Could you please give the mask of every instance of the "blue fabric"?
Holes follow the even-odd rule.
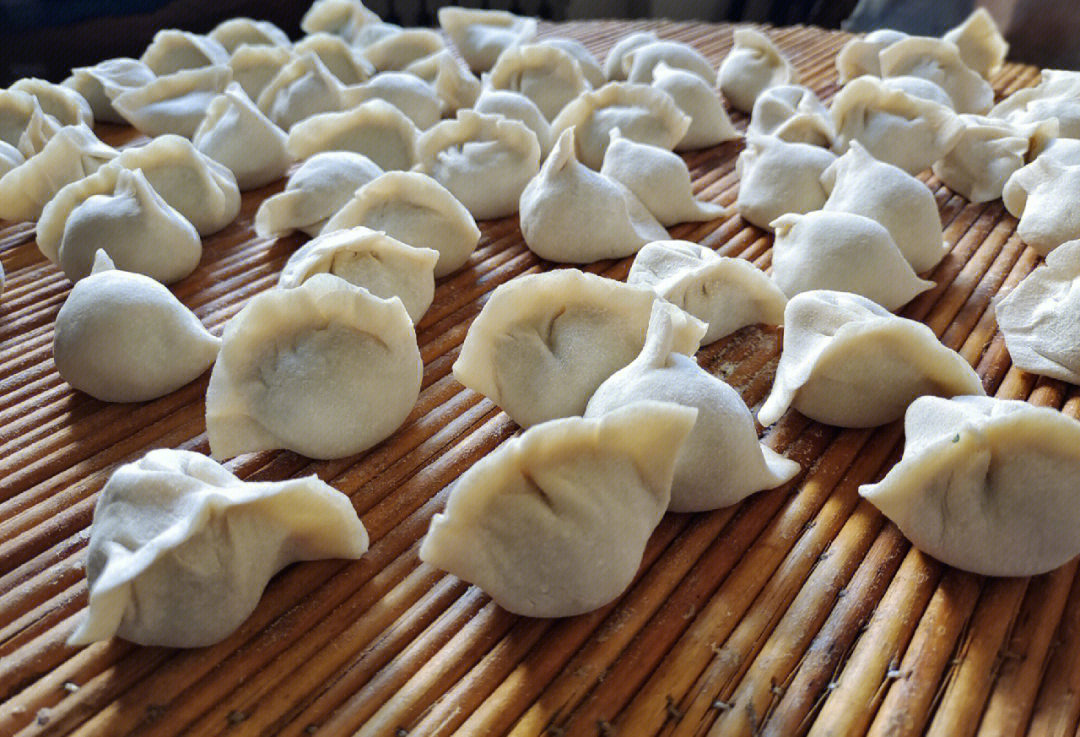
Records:
[[[168,4],[171,0],[112,0],[105,2],[98,0],[0,0],[0,26],[4,27],[6,33],[11,33],[69,24],[97,17],[120,17],[148,13]]]

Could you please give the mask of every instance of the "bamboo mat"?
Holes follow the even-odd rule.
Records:
[[[668,515],[653,535],[636,581],[621,599],[594,613],[563,620],[532,620],[504,613],[479,591],[418,561],[418,544],[454,479],[517,429],[490,401],[460,386],[449,372],[469,324],[492,289],[517,275],[552,268],[525,249],[514,218],[482,223],[483,241],[463,271],[442,280],[417,333],[426,370],[418,406],[393,437],[359,457],[317,463],[285,451],[246,455],[228,464],[242,478],[264,480],[315,473],[350,496],[372,537],[371,551],[357,562],[328,561],[293,565],[272,580],[252,617],[218,646],[186,651],[134,646],[118,639],[77,650],[64,644],[87,600],[83,564],[95,497],[113,468],[159,446],[207,451],[203,422],[206,377],[168,396],[142,405],[108,405],[72,391],[53,370],[52,322],[71,285],[36,249],[30,224],[0,224],[0,259],[9,276],[0,311],[0,730],[1,735],[436,735],[945,735],[1075,734],[1080,713],[1080,592],[1076,561],[1034,579],[985,578],[956,571],[918,553],[856,491],[859,484],[878,480],[901,455],[900,423],[873,430],[841,430],[809,422],[793,411],[766,433],[766,442],[804,466],[796,481],[711,514]],[[952,251],[930,276],[938,285],[904,309],[975,365],[989,393],[1080,413],[1077,389],[1013,369],[995,324],[991,300],[1015,286],[1037,263],[1035,253],[1021,244],[999,201],[973,206],[930,177]],[[239,221],[206,241],[202,264],[173,290],[215,333],[253,295],[272,286],[299,237],[267,242],[252,235],[253,211],[277,186],[246,194]],[[700,363],[735,386],[753,408],[771,387],[781,341],[776,329],[748,328],[699,352]],[[591,22],[543,27],[543,34],[577,37],[601,57],[620,35],[644,28],[690,43],[718,64],[730,47],[730,26],[665,23]],[[768,30],[811,87],[827,100],[837,91],[833,59],[846,35],[800,27]],[[771,238],[734,215],[722,221],[673,227],[672,234],[769,267]],[[689,154],[696,192],[706,199],[731,205],[737,192],[733,163],[742,143]],[[1008,64],[993,82],[999,96],[1036,82],[1036,69]],[[587,270],[624,279],[631,261],[593,263]],[[109,128],[106,140],[125,141],[131,133]]]

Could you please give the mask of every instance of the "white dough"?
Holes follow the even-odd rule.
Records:
[[[173,133],[190,139],[203,118],[212,99],[222,93],[231,79],[231,69],[224,64],[181,71],[161,76],[141,87],[125,91],[111,99],[114,109],[126,120],[141,132],[152,137]]]
[[[760,94],[754,104],[750,122],[747,128],[747,135],[772,135],[787,142],[803,143],[830,148],[835,140],[836,132],[828,111],[811,89],[800,85],[779,85],[767,89]]]
[[[254,46],[242,45],[233,52],[229,60],[233,81],[239,83],[249,97],[254,101],[258,101],[261,93],[282,68],[296,57],[292,49],[270,46]]]
[[[17,146],[20,138],[28,123],[36,107],[40,108],[40,104],[31,94],[5,89],[0,89],[0,140],[12,146]]]
[[[964,63],[955,44],[941,39],[925,37],[910,37],[891,45],[882,51],[879,56],[883,77],[913,76],[929,80],[942,88],[952,100],[952,107],[959,113],[984,114],[993,106],[994,92],[988,82]]]
[[[1066,138],[1080,138],[1080,73],[1072,71],[1043,69],[1039,85],[1018,90],[994,106],[987,115],[1002,118],[1019,125],[1042,122],[1055,117],[1059,123],[1059,136]]]
[[[943,38],[956,45],[965,64],[987,79],[1000,69],[1006,57],[1009,47],[989,12],[983,7],[977,7],[961,24],[945,33]]]
[[[139,60],[148,66],[158,76],[169,75],[181,71],[226,64],[230,53],[217,41],[206,36],[175,29],[165,29],[157,32]]]
[[[902,75],[889,77],[882,80],[882,84],[885,88],[902,92],[910,96],[930,101],[951,109],[955,110],[954,101],[942,87],[934,82],[919,76]]]
[[[474,107],[483,89],[480,80],[455,58],[447,48],[436,53],[418,60],[406,67],[404,71],[417,76],[429,84],[441,101],[443,115],[454,115],[458,109]]]
[[[417,143],[420,133],[416,126],[403,112],[384,100],[374,99],[342,112],[330,112],[318,114],[296,124],[290,129],[286,146],[288,152],[297,159],[304,159],[325,151],[347,151],[365,155],[383,170],[412,168],[417,163]]]
[[[586,80],[591,88],[598,88],[608,81],[596,57],[579,41],[573,39],[561,37],[547,37],[537,43],[553,46],[567,52],[577,61]]]
[[[449,36],[472,71],[476,73],[487,71],[492,68],[500,54],[509,47],[529,41],[536,35],[537,19],[518,16],[506,11],[471,9],[444,5],[437,12],[439,25]]]
[[[346,96],[350,107],[372,100],[382,100],[394,106],[408,117],[419,130],[426,130],[440,120],[443,104],[435,89],[413,74],[404,72],[383,72],[376,75],[366,82],[349,88]]]
[[[36,78],[25,78],[17,81],[8,88],[12,91],[24,92],[33,96],[37,101],[43,112],[55,118],[62,126],[83,124],[92,127],[94,123],[94,117],[89,103],[80,93],[66,86],[51,83],[45,80]]]
[[[715,81],[717,72],[710,62],[695,48],[687,44],[674,41],[656,41],[630,49],[621,59],[627,82],[649,84],[653,81],[655,67],[662,62],[670,68],[680,69],[694,74],[710,85]]]
[[[43,149],[45,145],[62,127],[57,119],[42,110],[35,100],[35,107],[20,137],[16,149],[26,158],[30,158]]]
[[[840,84],[843,85],[863,75],[881,76],[879,53],[890,45],[909,37],[906,33],[891,29],[877,29],[861,37],[853,38],[846,43],[837,54],[835,62]]]
[[[194,134],[193,143],[198,150],[231,170],[241,191],[259,188],[284,177],[292,159],[286,149],[287,135],[259,110],[238,84],[233,82],[211,102],[204,119]]]
[[[352,43],[360,32],[367,26],[380,24],[381,20],[377,13],[365,7],[361,0],[315,0],[301,19],[301,29],[308,34],[325,32],[340,36]]]
[[[116,58],[100,62],[94,66],[74,68],[70,77],[64,80],[63,85],[76,91],[86,99],[92,110],[94,121],[121,124],[126,123],[123,117],[113,108],[111,99],[126,90],[138,88],[153,81],[156,76],[147,66],[138,60],[127,58]]]
[[[207,36],[222,45],[230,55],[242,45],[256,46],[263,45],[278,47],[288,47],[292,45],[291,41],[284,31],[270,21],[262,21],[244,17],[236,17],[220,22]]]
[[[340,37],[326,33],[317,33],[305,37],[296,43],[292,49],[294,57],[313,52],[332,75],[345,85],[355,85],[366,81],[375,74],[375,67],[355,49]]]
[[[1006,209],[1019,220],[1015,230],[1022,241],[1044,256],[1064,242],[1080,238],[1080,182],[1080,165],[1068,165],[1051,156],[1040,156],[1031,163],[1019,169],[1008,178],[1003,189],[1003,199]]]
[[[624,68],[623,60],[632,50],[654,42],[659,41],[659,37],[652,31],[639,31],[627,35],[618,40],[611,48],[605,58],[603,71],[607,81],[626,81],[628,69]]]
[[[314,52],[307,52],[286,63],[262,90],[256,102],[260,110],[287,133],[294,124],[321,113],[341,111],[349,107],[344,84],[336,78]]]
[[[739,189],[735,205],[740,215],[749,222],[761,228],[772,229],[771,223],[782,215],[789,213],[804,213],[820,209],[828,196],[821,182],[822,173],[836,160],[836,156],[827,149],[809,144],[787,142],[773,136],[749,135],[745,147],[736,161]]]
[[[733,107],[747,113],[752,111],[755,100],[767,88],[778,85],[799,83],[798,73],[790,61],[764,33],[748,28],[739,28],[733,32],[733,47],[720,65],[716,84]]]
[[[519,93],[506,90],[495,90],[489,87],[484,87],[473,107],[475,112],[491,115],[500,115],[508,119],[516,120],[522,123],[536,135],[541,149],[541,160],[547,159],[553,144],[551,125],[533,101]]]
[[[380,38],[364,45],[362,53],[378,72],[402,70],[410,64],[425,57],[443,50],[446,46],[441,36],[433,30],[418,28],[407,28]]]
[[[694,73],[670,67],[662,60],[652,70],[653,77],[652,86],[670,95],[679,109],[692,119],[685,134],[674,147],[676,151],[685,151],[711,147],[743,136],[734,127],[719,97],[710,82],[706,82]]]
[[[590,88],[577,61],[567,52],[555,46],[544,44],[527,44],[506,49],[499,57],[486,78],[487,85],[496,90],[508,90],[521,93],[534,102],[548,121],[554,120],[565,105]]]

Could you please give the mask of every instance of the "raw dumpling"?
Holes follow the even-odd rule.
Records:
[[[881,77],[879,53],[889,46],[908,37],[906,33],[891,29],[877,29],[860,38],[853,38],[844,45],[836,56],[835,65],[838,73],[839,83],[843,85],[861,76],[866,75]]]
[[[140,60],[158,76],[171,75],[177,72],[211,66],[227,64],[229,53],[219,42],[208,37],[175,29],[166,29],[157,32],[142,55]]]
[[[1009,45],[1002,36],[992,16],[984,7],[977,7],[961,24],[945,33],[943,38],[956,45],[965,64],[987,79],[1000,69],[1008,52]]]
[[[0,177],[0,220],[38,220],[45,205],[66,185],[93,173],[104,164],[117,156],[117,151],[99,140],[86,125],[64,126],[49,140],[40,152]]]
[[[568,52],[554,46],[545,44],[527,44],[510,48],[501,54],[486,79],[487,85],[496,90],[508,90],[521,93],[534,102],[548,121],[553,120],[568,103],[589,88],[579,64]]]
[[[1019,219],[1016,231],[1022,241],[1044,256],[1064,242],[1080,238],[1080,208],[1076,207],[1080,199],[1080,165],[1068,166],[1051,156],[1040,156],[1031,163],[1017,170],[1007,181],[1003,189],[1003,202],[1010,214]]]
[[[343,151],[330,151],[316,154],[303,163],[290,177],[283,192],[269,197],[261,203],[255,215],[254,225],[257,235],[264,238],[284,236],[296,230],[300,230],[311,236],[318,235],[330,217],[349,201],[355,191],[383,173],[380,167],[364,155]]]
[[[81,94],[66,86],[54,84],[42,79],[32,78],[25,78],[17,81],[10,86],[9,90],[28,93],[36,99],[43,112],[55,118],[62,126],[83,124],[92,127],[95,121],[89,103]]]
[[[361,50],[382,39],[399,33],[404,30],[400,25],[379,20],[374,22],[365,23],[357,28],[354,33],[349,34],[349,43],[357,49]]]
[[[1042,122],[1053,117],[1059,121],[1059,136],[1063,138],[1080,138],[1080,73],[1061,70],[1043,70],[1039,86],[1020,89],[994,106],[988,114],[992,117],[1003,118],[1014,124],[1025,124]]]
[[[316,0],[305,13],[301,20],[301,29],[308,34],[325,32],[340,36],[352,43],[359,32],[366,26],[379,24],[381,20],[377,13],[366,8],[360,0]]]
[[[433,88],[411,73],[401,72],[381,72],[367,82],[349,88],[347,96],[351,107],[370,100],[382,100],[394,106],[408,117],[419,130],[426,130],[441,119],[442,101]]]
[[[470,327],[452,372],[463,385],[490,398],[523,428],[555,418],[582,414],[590,397],[606,378],[632,361],[643,347],[652,305],[657,298],[653,292],[572,268],[518,277],[496,288]],[[673,350],[691,355],[696,351],[706,326],[681,311],[673,318],[677,333]]]
[[[304,37],[293,46],[293,54],[297,56],[313,52],[323,63],[333,76],[346,85],[354,85],[367,81],[375,72],[374,66],[344,40],[338,36],[325,33],[317,33]]]
[[[726,216],[729,212],[723,206],[697,200],[694,196],[689,170],[684,160],[672,152],[645,144],[634,142],[623,137],[616,127],[611,133],[611,142],[605,154],[600,173],[622,184],[632,192],[661,225],[668,226],[683,222],[706,221]]]
[[[858,492],[890,518],[917,548],[951,566],[985,575],[1026,576],[1039,575],[1060,566],[1080,553],[1076,474],[1080,466],[1080,423],[1050,408],[1033,406],[1025,402],[984,397],[957,397],[950,400],[924,396],[912,404],[905,417],[905,444],[903,456],[880,483],[861,486]]]
[[[420,559],[480,587],[507,611],[530,617],[565,617],[592,611],[615,599],[629,586],[639,567],[648,540],[668,505],[676,456],[694,424],[696,410],[669,403],[640,402],[598,418],[564,418],[535,426],[486,456],[460,477],[452,489],[444,513],[435,515],[420,550]]]
[[[740,396],[732,387],[702,369],[695,359],[672,350],[673,328],[670,310],[660,301],[654,303],[646,341],[641,353],[634,361],[608,378],[597,390],[589,401],[584,418],[601,417],[634,403],[647,400],[672,403],[697,409],[697,419],[678,455],[668,510],[676,512],[700,512],[731,505],[762,489],[773,488],[790,480],[800,471],[800,466],[759,443],[753,416]]]
[[[956,146],[942,159],[933,165],[933,173],[951,189],[975,203],[987,202],[1001,197],[1006,182],[1012,174],[1032,160],[1057,137],[1057,119],[1024,125],[1014,125],[1003,119],[962,114],[963,132]]]
[[[919,322],[895,316],[869,300],[855,294],[822,290],[803,293],[792,298],[785,309],[783,348],[772,391],[759,411],[758,420],[765,426],[772,425],[791,407],[819,422],[844,427],[871,427],[898,420],[912,401],[923,395],[985,394],[980,379],[963,357],[941,344],[931,329]]]
[[[574,128],[563,132],[538,174],[523,190],[520,201],[520,224],[525,244],[541,258],[564,263],[588,263],[607,258],[619,258],[633,254],[649,241],[667,238],[667,232],[631,190],[614,178],[592,170],[577,161],[574,151]],[[584,223],[602,223],[602,227],[581,228]]]
[[[291,41],[285,32],[270,21],[260,21],[245,17],[238,17],[225,20],[220,23],[208,34],[209,38],[219,43],[230,55],[242,45],[256,46],[263,45],[282,47],[291,47]]]
[[[550,124],[536,104],[522,94],[506,90],[495,90],[489,87],[484,87],[473,108],[475,112],[490,115],[500,115],[508,119],[516,120],[522,123],[536,134],[541,150],[541,160],[547,159],[553,143],[552,133]]]
[[[579,41],[573,39],[561,37],[546,37],[538,43],[556,47],[570,54],[578,63],[586,80],[591,88],[598,88],[606,83],[607,79],[598,61],[588,49]]]
[[[365,45],[362,53],[369,63],[379,72],[402,70],[413,62],[443,50],[446,46],[441,36],[433,30],[418,28],[408,28],[385,36]]]
[[[716,78],[716,71],[708,60],[703,55],[690,45],[675,41],[656,41],[633,48],[621,58],[627,81],[633,83],[650,84],[654,78],[654,68],[662,62],[670,68],[680,69],[694,74],[710,85]]]
[[[62,83],[80,94],[91,106],[94,121],[118,124],[127,123],[124,119],[112,106],[111,98],[127,90],[144,86],[154,80],[156,76],[147,66],[138,60],[127,58],[116,58],[101,62],[91,67],[80,67],[72,70],[72,75]]]
[[[1067,165],[1080,165],[1080,139],[1064,138],[1057,138],[1044,142],[1039,136],[1034,138],[1029,154],[1045,155]],[[1043,130],[1055,130],[1052,128],[1042,128],[1042,126],[1051,126],[1052,122],[1048,121],[1042,124],[1032,124]]]
[[[767,89],[759,95],[754,104],[750,122],[747,128],[747,135],[772,135],[782,140],[795,143],[804,143],[829,148],[835,140],[835,129],[829,112],[810,88],[799,85],[779,85]]]
[[[408,65],[405,71],[418,77],[430,85],[442,102],[442,114],[453,115],[459,109],[473,107],[481,93],[482,84],[464,65],[457,61],[448,48]]]
[[[191,138],[203,118],[212,99],[222,93],[231,79],[231,70],[223,64],[172,73],[158,78],[142,87],[129,90],[114,97],[112,103],[116,111],[142,133],[152,137],[170,134]]]
[[[275,482],[245,482],[205,456],[185,450],[158,449],[115,470],[99,496],[94,512],[86,563],[89,592],[88,613],[68,640],[69,645],[83,645],[117,636],[139,644],[175,647],[200,647],[214,644],[231,634],[253,612],[270,577],[291,562],[329,558],[359,558],[368,548],[368,536],[348,498],[314,476]]]
[[[671,150],[683,139],[690,127],[691,118],[679,109],[670,95],[651,86],[617,82],[612,82],[595,91],[584,93],[564,107],[552,124],[552,135],[557,138],[567,128],[576,128],[578,160],[596,171],[603,164],[603,157],[610,140],[610,131],[616,127],[629,139]]]
[[[12,146],[17,146],[20,138],[36,108],[40,108],[40,105],[32,95],[22,92],[0,89],[0,140]]]
[[[851,140],[858,140],[874,158],[893,164],[914,175],[927,168],[947,154],[956,145],[964,126],[950,108],[886,87],[881,80],[866,76],[848,83],[834,98],[831,111],[837,133],[836,150],[843,154]]]
[[[624,67],[623,60],[632,50],[651,43],[659,41],[659,37],[652,31],[638,31],[625,36],[616,42],[609,51],[604,61],[604,74],[608,81],[625,81],[629,70]]]
[[[662,61],[653,68],[653,87],[670,95],[680,110],[691,118],[690,126],[683,137],[674,147],[677,152],[707,148],[742,136],[734,127],[720,99],[710,82],[705,82],[694,73],[670,67]]]
[[[951,109],[955,109],[953,100],[943,88],[934,82],[922,77],[904,75],[889,77],[882,80],[882,84],[885,88],[902,92],[910,96],[930,101]]]
[[[399,298],[383,300],[330,274],[316,274],[295,289],[271,289],[252,298],[226,326],[220,353],[211,374],[206,401],[206,425],[211,455],[218,459],[256,451],[285,448],[315,459],[343,458],[364,451],[392,434],[405,420],[418,398],[423,368],[411,319]]]
[[[287,64],[296,57],[291,49],[269,46],[253,46],[243,45],[233,52],[229,60],[233,81],[239,83],[249,97],[254,101],[258,100],[262,91],[280,71]]]
[[[438,23],[449,36],[472,71],[476,73],[487,71],[492,68],[500,54],[511,46],[529,41],[536,34],[537,24],[536,19],[518,16],[502,10],[483,10],[445,6],[438,9]]]
[[[344,85],[327,68],[315,53],[307,52],[286,64],[266,86],[259,95],[257,102],[258,108],[287,133],[294,124],[317,114],[344,110],[349,106]]]
[[[286,149],[287,135],[260,111],[237,83],[233,82],[226,88],[225,92],[214,99],[207,110],[206,116],[195,133],[193,143],[198,150],[231,170],[241,192],[264,186],[283,177],[292,161]]]
[[[26,160],[17,148],[3,141],[0,141],[0,177],[23,163]]]
[[[686,241],[667,240],[648,243],[638,252],[627,277],[627,284],[648,287],[659,296],[709,325],[701,344],[709,344],[746,326],[757,324],[781,325],[787,298],[766,274],[744,259],[719,256],[711,249]]]
[[[521,122],[500,117],[481,114],[468,110],[459,110],[455,119],[443,121],[422,134],[417,142],[418,163],[416,170],[431,176],[450,191],[476,219],[489,219],[509,216],[518,211],[518,202],[526,185],[539,171],[540,148],[535,134]]]
[[[853,213],[871,218],[886,228],[903,256],[917,273],[922,273],[936,266],[948,251],[935,198],[925,184],[897,167],[875,159],[856,141],[852,141],[847,152],[827,168],[822,175],[822,183],[829,196],[821,209]]]
[[[35,101],[35,107],[25,129],[19,139],[17,148],[24,158],[30,158],[43,149],[45,145],[62,127],[56,118],[42,111]]]
[[[53,345],[54,360],[60,376],[74,388],[105,402],[142,402],[165,396],[194,380],[208,369],[215,360],[221,341],[206,330],[196,316],[159,282],[144,275],[116,269],[103,249],[96,252],[91,274],[78,281],[57,314]]]
[[[720,65],[717,84],[723,94],[736,109],[750,113],[757,98],[765,89],[777,85],[798,83],[798,73],[788,59],[764,33],[748,28],[741,28],[734,31],[732,49]]]
[[[996,305],[996,317],[1014,364],[1027,371],[1080,385],[1080,302],[1077,298],[1080,292],[1080,239],[1063,244],[1046,255],[1045,264],[1023,279],[1018,286]]]
[[[438,255],[438,261],[434,268],[434,277],[444,277],[463,266],[476,248],[481,234],[472,217],[462,204],[445,188],[429,176],[416,172],[387,172],[358,188],[352,198],[329,220],[324,229],[326,233],[362,225],[423,250],[433,249]]]
[[[883,77],[913,76],[929,80],[942,88],[952,100],[952,107],[959,113],[983,114],[993,106],[994,93],[988,82],[964,63],[955,44],[940,39],[927,37],[910,37],[891,45],[879,54]]]
[[[836,290],[850,292],[867,297],[890,311],[897,310],[919,294],[934,286],[934,282],[920,279],[906,260],[887,230],[875,220],[853,213],[832,211],[815,211],[807,214],[786,214],[772,223],[775,233],[773,252],[773,280],[790,298],[802,292],[814,290]]]
[[[420,133],[415,124],[402,112],[386,101],[375,99],[341,112],[331,112],[315,115],[296,124],[290,129],[286,146],[289,153],[297,159],[304,159],[323,151],[348,151],[364,155],[384,170],[400,169],[405,170],[412,168],[417,161],[417,143]]]
[[[820,209],[828,196],[820,180],[823,173],[837,158],[829,149],[804,143],[791,143],[772,136],[749,135],[745,148],[736,161],[739,189],[735,206],[741,217],[760,228],[771,229],[771,223],[785,213],[804,213]]]

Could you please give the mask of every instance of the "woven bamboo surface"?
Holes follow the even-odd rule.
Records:
[[[113,468],[159,446],[207,451],[204,422],[205,377],[168,396],[142,405],[109,405],[75,392],[56,374],[51,355],[52,323],[71,285],[35,248],[32,225],[0,223],[0,257],[9,279],[0,303],[0,734],[5,735],[396,735],[943,735],[1075,734],[1080,713],[1080,591],[1076,560],[1045,576],[1028,579],[985,578],[953,570],[913,550],[894,526],[857,495],[857,485],[879,479],[901,454],[900,423],[872,430],[837,430],[789,413],[765,434],[768,443],[804,466],[796,481],[711,514],[667,515],[649,542],[639,576],[622,598],[594,613],[558,621],[509,616],[478,590],[418,561],[418,544],[455,478],[518,429],[489,400],[461,387],[449,372],[468,326],[493,288],[520,274],[551,268],[525,249],[515,218],[482,223],[483,242],[464,270],[443,280],[417,334],[426,370],[418,404],[401,430],[362,456],[317,463],[285,451],[245,455],[228,466],[244,479],[280,479],[314,472],[350,496],[372,537],[371,551],[360,560],[297,564],[273,578],[251,619],[220,645],[188,651],[141,647],[117,640],[76,649],[64,645],[87,601],[83,564],[94,499]],[[909,304],[902,314],[922,321],[975,366],[989,393],[1080,413],[1077,388],[1012,369],[990,305],[1036,266],[1037,256],[1019,241],[1000,201],[973,206],[930,177],[952,251],[930,276],[938,285]],[[255,207],[281,184],[246,194],[240,220],[206,241],[202,264],[173,290],[216,333],[251,295],[271,287],[300,238],[260,241],[251,228]],[[778,330],[751,327],[700,351],[700,363],[735,386],[753,408],[771,387],[780,345]],[[591,22],[543,27],[544,34],[572,35],[601,56],[623,33],[644,28],[690,43],[718,64],[730,47],[731,27],[702,24]],[[826,101],[837,90],[833,59],[846,35],[801,27],[767,31]],[[734,215],[721,221],[671,228],[671,233],[769,268],[771,238]],[[688,155],[699,197],[731,205],[737,192],[734,164],[741,142]],[[1009,64],[993,81],[999,96],[1035,82],[1037,69]],[[624,279],[631,259],[590,265],[587,270]],[[129,140],[129,130],[103,130],[110,142]]]

